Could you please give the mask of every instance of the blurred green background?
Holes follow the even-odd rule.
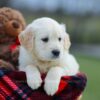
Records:
[[[85,73],[86,73],[88,80],[87,86],[83,94],[82,100],[100,100],[100,78],[100,0],[15,0],[0,0],[0,7],[4,7],[7,6],[12,8],[17,9],[22,12],[26,20],[27,24],[31,22],[35,19],[37,18],[46,16],[49,17],[56,19],[58,22],[66,24],[67,30],[67,31],[69,34],[71,39],[72,45],[70,49],[70,52],[75,55],[76,58],[80,65],[80,70]]]

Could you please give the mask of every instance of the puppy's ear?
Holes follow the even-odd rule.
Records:
[[[68,51],[71,45],[70,38],[68,34],[66,32],[64,40],[64,46],[65,50],[67,50]]]
[[[65,32],[66,32],[66,25],[62,23],[61,25],[60,25],[62,30]]]
[[[33,34],[31,25],[30,25],[26,27],[26,29],[19,34],[19,40],[22,46],[27,49],[30,50],[32,50],[33,46]]]
[[[61,27],[64,33],[65,33],[64,42],[64,46],[65,50],[67,50],[68,51],[70,47],[71,44],[69,35],[66,33],[66,25],[65,24],[61,24]]]

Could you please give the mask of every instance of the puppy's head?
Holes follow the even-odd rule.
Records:
[[[66,32],[65,26],[58,23],[54,20],[49,18],[40,18],[34,21],[29,25],[26,28],[19,36],[19,39],[22,46],[29,52],[33,55],[35,54],[36,57],[41,60],[46,61],[51,61],[59,59],[64,53],[66,50],[67,52],[70,46],[70,43],[69,36]]]

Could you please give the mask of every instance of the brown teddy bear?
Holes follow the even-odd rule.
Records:
[[[1,8],[0,9],[0,67],[10,68],[15,69],[16,66],[18,66],[18,57],[19,51],[18,53],[19,49],[19,44],[18,37],[17,37],[20,32],[24,29],[26,24],[24,18],[20,12],[11,8],[5,7]]]

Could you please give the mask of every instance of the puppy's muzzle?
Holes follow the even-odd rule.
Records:
[[[60,51],[58,50],[52,50],[52,53],[54,57],[59,57],[60,53]]]

